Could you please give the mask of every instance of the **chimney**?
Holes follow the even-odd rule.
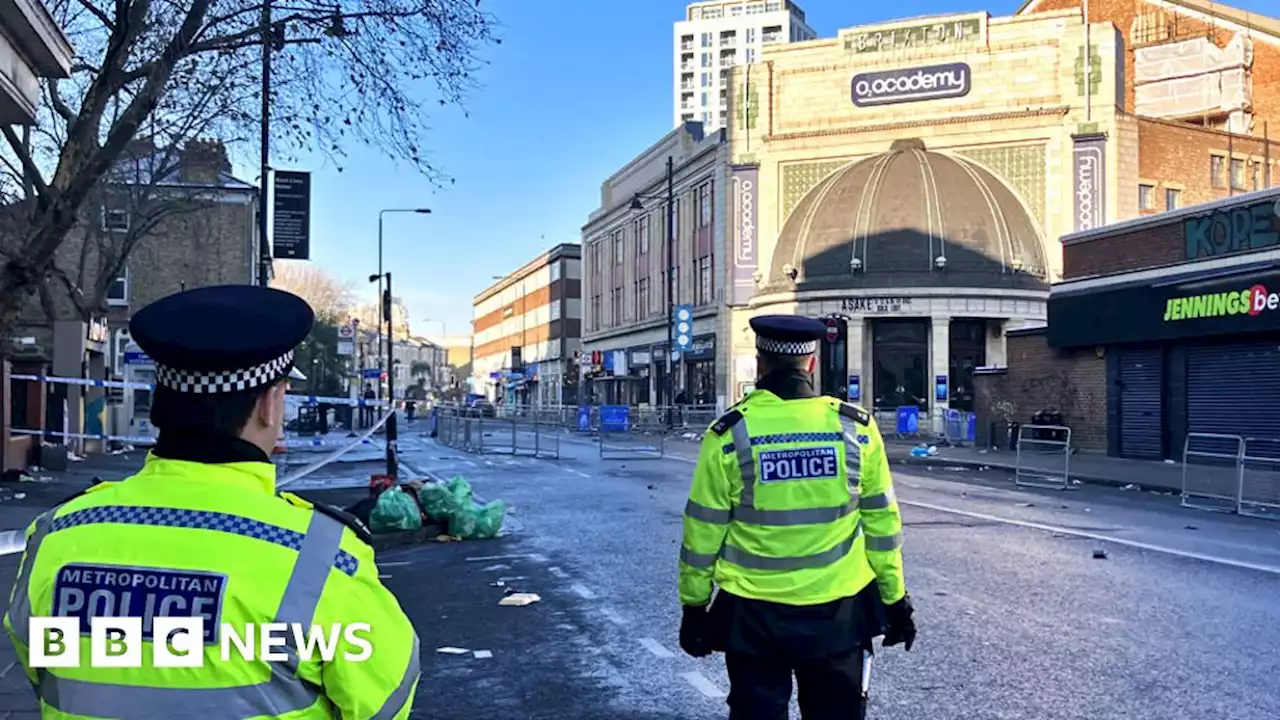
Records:
[[[179,161],[179,172],[181,180],[188,183],[217,184],[221,173],[230,172],[231,166],[225,145],[219,140],[191,140],[184,146]]]

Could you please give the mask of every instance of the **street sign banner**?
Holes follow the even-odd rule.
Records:
[[[354,355],[354,342],[350,340],[340,340],[337,344],[337,354],[340,356],[349,356]]]
[[[366,379],[379,379],[381,376],[381,372],[380,368],[365,368],[362,372],[362,377]]]
[[[354,338],[355,330],[352,325],[340,325],[338,328],[338,336],[340,339],[347,340]]]
[[[310,202],[310,173],[297,171],[276,171],[274,176],[273,246],[273,258],[309,260]]]

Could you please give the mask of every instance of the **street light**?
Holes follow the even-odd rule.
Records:
[[[391,305],[392,281],[391,272],[369,276],[369,281],[381,283],[385,277],[386,284],[382,296],[382,311],[387,327],[387,351],[386,356],[387,378],[387,401],[391,412],[387,420],[386,439],[386,473],[393,481],[397,478],[398,468],[396,453],[397,433],[397,418],[394,400],[394,370],[393,341]]]
[[[636,195],[630,205],[631,211],[642,211],[644,207],[642,200],[653,200],[662,199],[666,204],[667,211],[666,215],[667,273],[667,344],[666,361],[669,398],[673,406],[676,393],[676,376],[674,364],[674,353],[675,265],[674,190],[673,186],[674,170],[674,159],[669,155],[666,165],[666,194],[648,196]],[[669,410],[667,414],[667,426],[669,431],[673,426],[674,412]]]
[[[371,283],[375,277],[379,283],[379,298],[383,297],[383,288],[381,281],[384,273],[383,266],[383,238],[384,216],[388,214],[431,214],[431,210],[427,208],[407,208],[405,209],[384,209],[379,211],[378,222],[378,274],[371,277]],[[388,346],[393,343],[394,338],[388,309],[388,317],[387,321],[388,327]],[[378,326],[378,345],[381,350],[382,336],[381,324]],[[378,396],[381,400],[382,390],[381,383],[378,383]],[[390,373],[390,366],[387,371]]]

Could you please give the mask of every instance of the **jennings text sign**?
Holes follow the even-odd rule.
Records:
[[[1103,226],[1106,220],[1105,207],[1105,155],[1106,137],[1102,135],[1083,135],[1074,137],[1073,160],[1074,231],[1079,232],[1091,230]]]
[[[866,107],[967,96],[971,88],[971,68],[964,62],[942,65],[858,74],[852,79],[852,102],[859,107]]]
[[[754,295],[755,285],[754,276],[758,267],[757,216],[756,210],[758,178],[759,174],[758,166],[737,166],[732,169],[733,207],[733,237],[734,257],[729,305],[746,305]]]

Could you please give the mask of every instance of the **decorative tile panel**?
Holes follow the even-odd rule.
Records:
[[[782,213],[779,223],[780,229],[794,209],[810,190],[832,173],[851,161],[847,160],[828,160],[788,164],[782,168],[782,198],[783,202]]]
[[[1018,193],[1042,228],[1045,224],[1046,166],[1046,146],[1042,144],[973,149],[962,151],[957,154],[974,160],[989,168],[1002,180]]]

